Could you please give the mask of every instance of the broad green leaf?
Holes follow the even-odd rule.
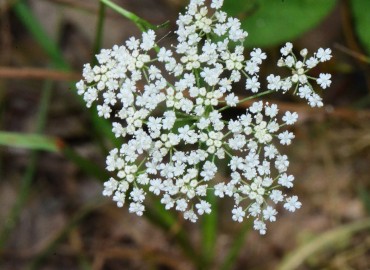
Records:
[[[225,0],[222,9],[226,11],[230,15],[246,14],[251,13],[258,7],[260,0],[247,0],[241,1],[229,0]]]
[[[0,134],[0,145],[24,148],[36,150],[43,150],[53,152],[57,152],[61,149],[57,139],[50,137],[42,135],[36,134],[28,134],[11,132],[7,132],[1,131]]]
[[[352,10],[354,22],[354,26],[358,35],[359,38],[364,48],[370,56],[370,33],[369,29],[370,25],[370,1],[368,0],[352,0],[351,3]]]
[[[294,39],[298,37],[308,30],[319,24],[323,19],[335,6],[336,0],[287,0],[283,1],[279,0],[247,0],[243,1],[225,0],[224,10],[233,16],[237,16],[241,19],[242,27],[250,34],[246,40],[246,46],[251,47],[257,46],[264,47],[277,45]]]

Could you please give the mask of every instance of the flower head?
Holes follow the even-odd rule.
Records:
[[[104,185],[103,195],[112,196],[118,207],[122,207],[129,200],[129,211],[141,216],[145,210],[145,200],[148,193],[158,196],[166,208],[182,212],[185,219],[196,222],[199,215],[210,214],[213,206],[206,200],[208,191],[221,198],[230,197],[235,203],[230,215],[234,221],[241,222],[246,218],[254,218],[254,228],[262,234],[266,233],[266,222],[275,222],[277,213],[275,205],[280,203],[291,213],[302,206],[297,196],[288,197],[283,191],[293,187],[294,177],[287,174],[289,163],[288,157],[280,152],[282,146],[291,144],[295,136],[285,126],[294,124],[298,118],[298,113],[290,112],[280,115],[278,105],[255,100],[241,115],[229,119],[224,111],[256,96],[239,97],[233,89],[233,84],[242,80],[247,90],[259,96],[274,91],[286,92],[295,85],[297,95],[307,100],[311,106],[322,106],[322,102],[311,86],[307,72],[316,65],[331,58],[330,50],[319,49],[315,55],[307,59],[307,50],[301,50],[302,60],[297,60],[293,53],[293,44],[287,43],[281,50],[283,57],[277,65],[291,69],[291,76],[285,78],[272,74],[267,77],[268,91],[262,93],[258,75],[261,63],[268,57],[261,49],[255,48],[249,53],[250,59],[245,58],[243,43],[248,34],[241,27],[240,21],[220,11],[223,0],[212,0],[209,9],[203,0],[191,0],[184,14],[180,15],[177,21],[177,43],[170,49],[157,47],[155,31],[150,30],[143,33],[141,39],[131,38],[124,44],[103,50],[96,56],[99,64],[93,67],[86,63],[83,70],[83,79],[75,85],[89,107],[97,103],[98,116],[106,118],[113,118],[112,129],[116,137],[125,139],[121,146],[110,151],[106,161],[106,169],[114,175]],[[316,81],[325,90],[331,83],[329,74],[320,74]],[[221,178],[217,176],[221,164],[227,161],[231,172],[229,176]]]

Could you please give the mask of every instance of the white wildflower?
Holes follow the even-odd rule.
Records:
[[[279,205],[292,212],[302,207],[296,195],[286,196],[285,190],[293,187],[294,176],[288,174],[289,158],[281,152],[285,145],[289,145],[295,136],[293,132],[286,130],[286,126],[297,122],[298,116],[296,112],[281,112],[278,105],[252,100],[274,91],[279,91],[283,94],[293,89],[295,94],[313,107],[323,106],[322,98],[315,92],[311,82],[315,81],[323,90],[331,85],[331,74],[321,73],[318,78],[311,77],[308,72],[320,63],[332,59],[331,50],[321,48],[310,57],[307,49],[301,50],[299,55],[294,55],[292,43],[286,43],[280,51],[282,55],[277,65],[289,70],[288,76],[270,74],[267,78],[267,89],[262,90],[264,84],[259,81],[260,66],[267,56],[259,47],[246,53],[243,43],[248,34],[242,27],[241,22],[221,11],[223,0],[211,0],[209,9],[205,0],[190,0],[190,3],[177,20],[177,43],[167,48],[161,47],[153,30],[144,31],[140,39],[131,37],[123,45],[115,45],[110,49],[104,49],[96,56],[98,64],[93,67],[88,63],[83,66],[83,79],[76,84],[78,94],[82,96],[88,108],[94,104],[99,117],[112,118],[112,130],[115,136],[123,139],[122,145],[110,151],[106,159],[106,169],[112,176],[104,183],[103,196],[111,196],[118,207],[123,207],[127,201],[129,212],[141,216],[144,212],[147,193],[157,196],[165,208],[181,212],[186,220],[196,222],[199,216],[211,213],[212,204],[206,199],[209,192],[220,198],[233,199],[232,220],[242,223],[246,218],[254,220],[254,229],[262,234],[266,233],[266,222],[275,222]],[[239,82],[245,84],[245,97],[239,96],[235,85]],[[235,115],[226,110],[241,104],[246,107]],[[228,161],[229,176],[222,175],[226,157]]]

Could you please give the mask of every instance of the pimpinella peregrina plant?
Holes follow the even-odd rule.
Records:
[[[141,216],[145,210],[144,203],[147,193],[152,193],[160,198],[166,209],[174,209],[183,213],[185,219],[196,222],[199,216],[212,212],[212,206],[206,199],[207,192],[212,192],[219,198],[230,197],[235,203],[230,215],[234,221],[241,222],[246,218],[254,219],[254,229],[266,234],[266,222],[275,222],[277,213],[276,206],[281,203],[286,210],[293,212],[302,206],[297,196],[288,196],[284,191],[293,187],[294,177],[288,173],[289,159],[280,151],[281,145],[290,145],[295,136],[285,128],[297,122],[298,114],[294,112],[279,113],[278,105],[256,100],[242,115],[230,120],[225,119],[226,109],[273,92],[291,92],[306,100],[311,107],[323,106],[322,98],[315,92],[313,85],[317,84],[324,89],[331,85],[331,74],[320,74],[318,78],[310,77],[307,73],[318,64],[331,59],[331,50],[321,48],[310,57],[304,48],[298,56],[294,54],[292,44],[288,42],[281,50],[282,57],[278,62],[278,66],[290,69],[290,76],[286,77],[270,74],[267,78],[267,90],[262,90],[259,76],[260,66],[266,55],[260,48],[254,48],[246,58],[243,43],[249,33],[241,29],[241,22],[220,10],[224,0],[213,0],[209,9],[203,0],[191,0],[184,14],[180,14],[177,23],[177,43],[168,48],[160,47],[156,44],[156,36],[153,29],[143,33],[141,39],[131,38],[122,45],[116,45],[111,49],[104,49],[97,55],[98,65],[85,64],[83,70],[83,80],[77,83],[78,94],[82,95],[88,107],[96,102],[99,116],[112,119],[112,129],[116,137],[121,137],[126,140],[121,147],[111,150],[106,160],[106,169],[115,175],[104,183],[103,195],[112,197],[120,208],[128,201],[130,212]],[[245,83],[246,98],[240,99],[233,90],[233,85],[241,80]],[[214,178],[221,164],[227,162],[230,173],[221,180]]]

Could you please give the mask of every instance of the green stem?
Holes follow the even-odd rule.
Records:
[[[222,270],[231,270],[236,262],[237,257],[239,254],[241,249],[244,245],[247,232],[249,232],[252,227],[252,221],[248,220],[249,221],[245,221],[245,223],[239,233],[234,237],[234,241],[231,246],[226,256],[224,261],[221,265],[219,269]]]
[[[17,16],[28,30],[39,43],[43,50],[51,57],[53,65],[58,69],[67,71],[70,70],[70,66],[68,64],[64,59],[59,49],[53,40],[49,37],[40,24],[35,16],[30,11],[26,4],[25,0],[19,0],[14,3],[12,7],[14,11]]]
[[[248,97],[245,98],[241,100],[237,103],[237,105],[241,104],[249,100],[250,100],[269,94],[275,92],[274,90],[266,90],[268,91],[261,92],[255,95]],[[229,108],[231,107],[228,105],[223,107],[218,110],[220,112]]]
[[[121,7],[114,3],[109,0],[100,0],[100,2],[106,5],[114,10],[118,13],[125,17],[134,23],[142,32],[146,32],[149,29],[154,29],[158,28],[156,26],[141,18],[135,14]]]
[[[100,2],[99,7],[98,20],[96,30],[95,39],[93,49],[93,55],[92,64],[93,66],[97,64],[97,60],[95,56],[97,54],[98,54],[101,48],[103,37],[104,23],[105,19],[105,15],[106,5]]]
[[[208,190],[207,195],[206,201],[212,205],[212,213],[203,215],[202,226],[202,248],[201,269],[210,269],[211,264],[214,258],[214,255],[217,237],[218,225],[218,218],[217,211],[218,213],[217,200],[213,190]]]

